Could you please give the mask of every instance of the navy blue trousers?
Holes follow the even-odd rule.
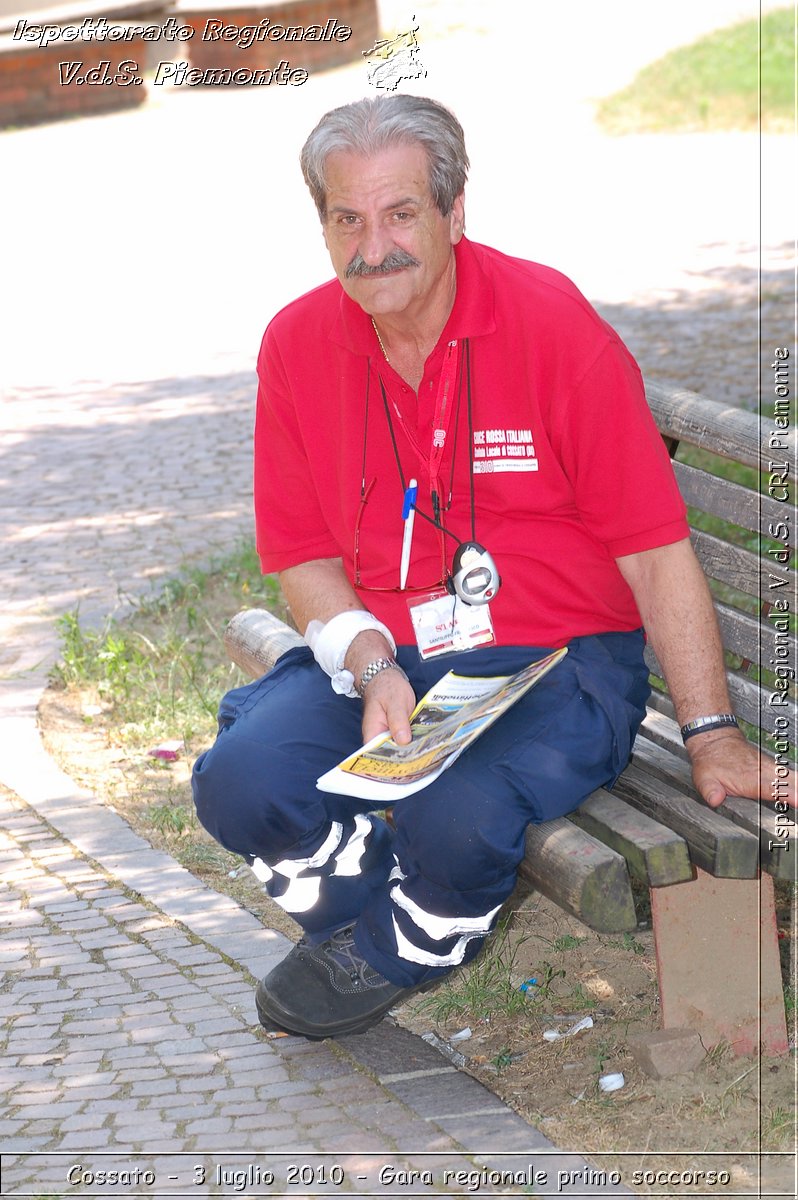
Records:
[[[514,885],[527,825],[570,813],[598,786],[611,786],[626,765],[649,692],[641,632],[580,637],[570,642],[568,655],[431,785],[393,805],[394,830],[370,811],[376,804],[317,790],[315,780],[361,744],[362,702],[336,695],[307,648],[288,651],[268,675],[223,697],[216,743],[194,764],[193,787],[198,819],[220,844],[246,858],[270,893],[316,941],[353,922],[357,947],[370,964],[398,986],[413,986],[474,957]],[[422,663],[415,647],[400,647],[397,656],[419,697],[450,669],[465,675],[510,674],[549,652],[546,648],[501,646]]]

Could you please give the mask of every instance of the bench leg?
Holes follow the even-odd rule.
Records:
[[[772,878],[768,874],[754,880],[717,879],[697,868],[695,881],[651,889],[652,917],[658,971],[662,1028],[689,1027],[700,1033],[706,1049],[724,1040],[729,1043],[736,1054],[783,1054],[789,1051],[779,958]]]

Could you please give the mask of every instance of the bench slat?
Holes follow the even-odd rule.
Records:
[[[772,666],[774,636],[768,634],[768,625],[750,614],[733,608],[716,601],[715,605],[724,645],[727,650],[753,663]],[[779,641],[787,647],[786,661],[795,662],[798,657],[798,641],[793,635],[779,635]]]
[[[690,535],[693,547],[707,575],[711,578],[761,600],[773,599],[769,593],[767,577],[763,577],[761,560],[756,554],[742,547],[734,546],[705,531],[693,530]]]
[[[773,692],[773,688],[760,686],[757,682],[738,672],[727,670],[727,680],[734,710],[737,716],[758,728],[769,711],[769,699]],[[675,717],[675,710],[669,697],[661,693],[653,692],[648,705],[671,717]],[[787,720],[794,724],[796,719],[796,706],[792,699],[785,697],[785,702],[777,709]],[[648,646],[644,653],[646,664],[654,675],[663,678],[662,670],[652,650]]]
[[[647,717],[635,743],[631,762],[647,773],[667,782],[676,782],[680,790],[698,799],[698,794],[694,787],[688,762],[677,756],[678,749],[683,749],[677,725],[658,715]],[[761,869],[779,879],[795,880],[795,848],[778,845],[776,810],[770,805],[738,797],[728,797],[716,812],[721,816],[753,834],[759,839],[759,860]],[[649,736],[653,724],[659,725],[659,740],[655,741]]]
[[[720,456],[734,459],[748,466],[767,472],[774,453],[768,442],[768,436],[755,413],[710,401],[698,394],[685,389],[676,389],[652,382],[646,382],[646,396],[660,432],[666,436],[690,443]],[[782,447],[778,451],[778,458],[786,460],[794,459],[796,447],[795,430],[778,432]]]
[[[629,877],[625,862],[621,856],[566,819],[558,818],[541,825],[529,825],[526,835],[526,852],[517,872],[522,882],[542,893],[562,908],[598,932],[611,933],[631,931],[638,927]]]
[[[715,608],[725,649],[752,663],[772,668],[773,646],[773,636],[767,637],[767,626],[753,615],[731,607],[715,600]],[[779,642],[787,648],[786,661],[793,662],[798,658],[798,641],[793,635],[779,635]],[[646,660],[652,670],[662,678],[661,669],[652,651],[647,647],[645,653]],[[751,723],[759,726],[762,722],[756,717]]]
[[[568,819],[623,856],[630,871],[642,882],[650,886],[660,886],[687,881],[694,877],[687,844],[679,835],[604,789],[597,789]]]
[[[629,766],[615,785],[613,792],[654,819],[669,826],[687,841],[693,863],[717,877],[743,879],[756,877],[759,860],[759,841],[751,833],[738,827],[698,801],[677,791],[674,787],[643,772],[637,766]]]
[[[738,526],[753,533],[758,533],[770,524],[784,520],[785,505],[765,495],[758,496],[758,504],[752,504],[752,490],[685,463],[673,461],[672,465],[684,500],[688,505]],[[795,544],[792,539],[787,545]]]

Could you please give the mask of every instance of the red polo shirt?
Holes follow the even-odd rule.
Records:
[[[642,620],[614,558],[678,541],[688,536],[685,511],[663,443],[647,407],[640,371],[622,343],[568,279],[549,268],[510,257],[464,239],[456,246],[457,288],[453,311],[426,368],[417,395],[385,361],[369,318],[333,280],[302,297],[278,313],[265,332],[258,363],[259,389],[255,436],[255,502],[258,548],[264,572],[276,572],[313,559],[340,557],[365,606],[389,626],[400,645],[414,642],[405,595],[398,591],[402,532],[403,482],[418,478],[418,510],[431,516],[430,463],[440,378],[448,343],[456,339],[459,369],[450,394],[448,430],[439,474],[446,538],[419,514],[415,522],[408,588],[424,589],[441,581],[443,553],[449,568],[458,542],[472,538],[472,481],[475,538],[491,552],[503,580],[491,610],[498,644],[560,647],[574,636],[637,629]]]

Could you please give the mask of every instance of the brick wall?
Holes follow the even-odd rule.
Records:
[[[124,43],[79,41],[42,47],[16,42],[4,37],[0,42],[0,129],[68,117],[136,107],[146,100],[146,84],[100,83],[72,83],[65,86],[60,83],[59,63],[81,61],[82,65],[78,73],[81,77],[93,69],[99,69],[100,76],[112,78],[118,73],[118,64],[127,60],[136,62],[143,70],[147,53],[146,44],[138,38]],[[107,70],[103,63],[111,63]]]
[[[281,3],[248,6],[238,0],[206,0],[200,3],[186,0],[139,22],[146,25],[162,23],[167,13],[196,31],[190,40],[161,44],[162,58],[188,61],[192,70],[271,71],[288,61],[292,71],[315,71],[358,60],[379,36],[377,0],[285,0]],[[138,39],[129,41],[81,40],[58,42],[42,47],[6,36],[0,37],[0,128],[135,107],[146,101],[148,85],[116,79],[120,63],[133,61],[139,69],[128,69],[127,76],[140,75],[154,64],[155,44]],[[203,38],[208,21],[214,20],[237,31],[264,21],[269,31],[296,28],[307,31],[316,25],[323,30],[351,28],[351,36],[343,40],[329,35],[322,39],[270,37],[243,48],[234,40]],[[58,64],[81,60],[80,77],[98,68],[109,82],[62,84]]]
[[[250,6],[233,2],[214,4],[212,0],[195,5],[189,0],[185,0],[176,10],[177,15],[195,30],[193,39],[180,45],[193,68],[228,70],[244,69],[249,71],[275,69],[283,61],[288,61],[292,70],[317,70],[359,60],[363,51],[371,47],[379,34],[377,0],[295,0],[282,3]],[[239,30],[268,19],[267,29],[298,27],[306,30],[315,25],[324,29],[330,21],[351,28],[353,34],[346,40],[292,40],[280,38],[257,41],[245,49],[230,41],[201,39],[208,20],[218,20]]]

